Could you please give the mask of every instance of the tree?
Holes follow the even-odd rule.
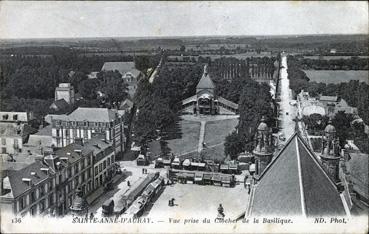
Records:
[[[233,131],[232,133],[225,137],[224,150],[225,155],[229,155],[232,160],[237,158],[238,155],[245,150],[245,141],[244,143],[242,137],[240,137],[236,131]]]
[[[79,93],[86,99],[90,100],[98,98],[96,93],[100,85],[100,81],[97,79],[85,79],[87,80],[83,80],[78,86]]]
[[[123,101],[127,96],[128,89],[128,85],[123,81],[122,76],[118,71],[103,71],[97,74],[98,78],[101,81],[100,86],[100,90],[106,95],[106,99],[108,103],[112,106],[117,103]]]

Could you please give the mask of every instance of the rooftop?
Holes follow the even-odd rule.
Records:
[[[104,71],[113,71],[117,70],[123,77],[126,73],[131,73],[134,77],[138,77],[138,76],[141,72],[135,68],[135,66],[134,62],[105,62],[101,70]]]
[[[204,71],[202,77],[199,82],[196,88],[199,89],[214,89],[215,87],[215,86],[209,75],[207,71],[207,68],[205,64]]]
[[[79,107],[70,114],[68,115],[53,115],[52,118],[55,119],[70,121],[79,121],[100,122],[111,122],[116,119],[116,113],[118,116],[120,112],[117,111],[117,110],[105,108],[95,108]]]
[[[337,215],[345,215],[345,211],[343,203],[334,183],[325,172],[314,154],[299,135],[296,132],[288,141],[284,147],[266,168],[262,174],[259,182],[254,189],[254,198],[251,200],[249,214],[253,216],[266,215],[272,215],[291,216],[295,215],[311,217],[312,216]]]

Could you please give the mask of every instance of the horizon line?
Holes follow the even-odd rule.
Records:
[[[0,38],[0,41],[13,40],[44,40],[67,39],[99,39],[110,38],[131,39],[159,39],[186,38],[190,38],[199,37],[197,38],[206,37],[287,37],[310,36],[362,36],[369,35],[369,33],[317,33],[315,34],[268,34],[260,35],[256,34],[248,35],[241,35],[237,34],[233,35],[198,35],[190,36],[192,35],[182,36],[99,36],[65,37],[39,37],[31,38],[33,37],[25,38]]]

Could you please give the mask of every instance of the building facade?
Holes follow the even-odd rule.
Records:
[[[60,83],[58,87],[56,87],[55,92],[55,101],[57,101],[61,99],[63,99],[69,104],[73,105],[75,101],[75,94],[73,86],[69,83]]]
[[[125,140],[124,131],[124,112],[105,108],[82,108],[80,107],[69,115],[53,116],[52,123],[52,131],[53,145],[56,147],[63,147],[75,142],[76,139],[82,139],[82,142],[92,138],[96,134],[105,134],[104,139],[113,142],[114,151],[117,155],[124,151]]]
[[[68,213],[73,204],[77,188],[86,196],[90,195],[104,184],[109,173],[114,174],[114,167],[115,157],[111,142],[107,142],[96,137],[85,143],[79,141],[57,150],[53,153],[36,159],[35,162],[22,169],[7,172],[7,174],[2,180],[2,184],[0,198],[1,207],[6,211],[23,216],[28,215],[41,215],[62,216]],[[95,174],[94,168],[100,168],[100,164],[102,170]],[[94,183],[96,177],[100,180]]]

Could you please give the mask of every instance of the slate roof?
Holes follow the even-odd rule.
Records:
[[[69,104],[64,100],[66,99],[61,99],[54,101],[50,106],[50,108],[54,108],[52,107],[53,105],[54,104],[58,111],[59,110],[64,110],[68,108],[69,106]]]
[[[296,132],[289,140],[284,147],[272,161],[261,175],[259,183],[255,186],[253,198],[251,200],[249,210],[249,214],[253,216],[271,215],[290,216],[305,216],[309,217],[313,216],[336,215],[345,215],[345,211],[343,203],[334,183],[323,169],[316,157],[299,135]]]
[[[116,111],[111,109],[105,108],[94,108],[80,107],[67,116],[65,115],[52,115],[53,119],[67,120],[72,121],[81,121],[100,122],[110,122],[114,120],[115,118],[115,114],[119,112]]]
[[[122,76],[126,74],[127,73],[131,73],[134,77],[138,77],[140,73],[140,71],[135,68],[135,66],[134,62],[105,62],[101,70],[104,71],[113,71],[117,70]]]
[[[208,73],[203,73],[202,77],[197,85],[196,89],[214,89],[215,87],[215,86]]]
[[[36,185],[43,181],[47,180],[48,176],[45,172],[41,171],[41,168],[48,168],[39,161],[35,161],[35,162],[24,168],[20,170],[16,171],[9,171],[8,174],[9,182],[11,186],[12,193],[12,197],[16,198],[17,197],[31,188],[28,184],[22,181],[23,178],[28,178],[32,180],[32,184]],[[31,175],[31,171],[36,173],[35,175]]]

